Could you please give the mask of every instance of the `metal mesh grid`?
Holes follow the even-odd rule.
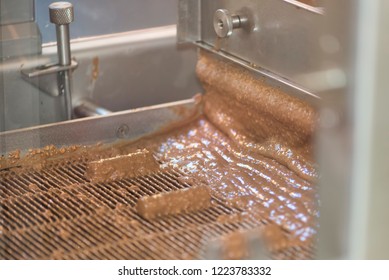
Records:
[[[140,197],[190,187],[188,183],[181,183],[178,177],[185,176],[181,171],[173,170],[155,173],[151,175],[105,183],[90,184],[84,177],[86,162],[74,162],[68,161],[37,171],[32,170],[21,173],[7,171],[0,174],[0,259],[185,259],[202,258],[206,256],[207,244],[211,240],[240,229],[250,229],[260,226],[263,222],[249,217],[244,221],[225,223],[218,223],[217,218],[221,215],[239,213],[239,209],[228,207],[221,201],[213,197],[213,207],[193,213],[182,214],[153,221],[144,220],[134,211],[134,206]],[[277,255],[273,258],[302,259],[309,258],[313,255],[310,249],[302,248],[292,248]]]

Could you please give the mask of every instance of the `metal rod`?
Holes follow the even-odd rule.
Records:
[[[60,65],[66,66],[71,64],[71,59],[70,42],[69,29],[69,25],[67,24],[63,24],[65,25],[56,25],[57,45],[58,54],[59,62]]]
[[[73,4],[66,2],[54,2],[49,7],[50,15],[50,19],[52,23],[56,24],[57,45],[59,65],[62,66],[67,66],[71,65],[71,52],[70,47],[69,24],[74,21],[74,17]],[[68,119],[72,119],[72,108],[71,85],[71,74],[70,70],[59,71],[57,78],[58,84],[59,94],[64,96],[66,117]]]
[[[111,113],[113,113],[112,112],[94,103],[87,100],[83,100],[75,107],[74,112],[77,117],[87,117],[96,116],[107,115]]]
[[[57,77],[58,83],[59,93],[64,96],[65,106],[66,117],[68,120],[72,119],[72,111],[73,113],[72,106],[71,85],[71,80],[70,76],[71,74],[68,69],[65,71],[61,71],[59,72]]]

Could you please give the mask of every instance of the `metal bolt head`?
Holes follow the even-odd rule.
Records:
[[[228,10],[223,9],[219,9],[215,12],[213,20],[214,29],[218,37],[219,37],[223,38],[228,37],[232,34],[233,28],[233,22],[232,17],[229,12]]]
[[[116,132],[116,134],[117,138],[121,139],[128,138],[130,131],[129,127],[125,124],[120,125],[117,129]]]
[[[51,23],[57,24],[58,25],[62,25],[69,24],[74,21],[74,11],[73,6],[71,3],[67,2],[55,2],[49,5],[50,19]]]

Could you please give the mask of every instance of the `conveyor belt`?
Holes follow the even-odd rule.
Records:
[[[214,239],[238,230],[256,228],[264,223],[249,217],[243,221],[227,223],[221,223],[216,220],[221,215],[239,213],[239,209],[228,208],[222,201],[214,199],[213,207],[193,213],[182,214],[152,221],[143,220],[134,210],[134,206],[140,197],[190,187],[190,184],[181,182],[177,179],[186,174],[173,170],[155,173],[151,175],[96,184],[89,183],[84,177],[86,162],[61,162],[38,171],[31,170],[21,173],[10,171],[2,172],[0,184],[0,259],[185,259],[202,258],[206,257],[207,243]],[[287,251],[272,257],[285,259],[308,258],[312,257],[312,252],[299,248],[291,248]]]

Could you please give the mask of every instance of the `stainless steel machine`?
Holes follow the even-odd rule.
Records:
[[[196,59],[196,48],[176,48],[176,29],[175,25],[159,26],[154,24],[175,22],[175,20],[156,19],[166,14],[154,9],[147,12],[153,23],[148,25],[146,18],[133,24],[146,29],[138,30],[131,28],[132,19],[111,28],[118,33],[102,34],[96,29],[77,32],[76,28],[81,29],[87,26],[98,28],[105,24],[100,13],[95,16],[93,8],[85,10],[96,2],[74,3],[75,22],[69,24],[71,43],[71,55],[78,68],[72,70],[72,105],[82,116],[101,113],[97,108],[102,107],[108,111],[114,112],[186,99],[202,90],[194,74]],[[45,40],[42,45],[41,33],[47,38],[56,38],[55,24],[49,21],[49,1],[24,1],[17,5],[11,0],[1,0],[1,66],[0,71],[1,87],[1,108],[0,131],[5,131],[68,120],[63,95],[58,95],[58,86],[56,74],[34,75],[46,71],[45,66],[58,63],[57,47],[55,42]],[[137,5],[119,1],[116,8],[119,12],[124,10],[123,4],[135,9],[144,9],[143,2]],[[35,18],[34,5],[42,18],[43,9],[48,21]],[[78,37],[77,34],[90,34],[89,37]],[[128,25],[128,32],[123,32],[123,25]],[[174,3],[169,1],[171,9],[175,9]],[[77,118],[77,112],[73,112],[73,118]],[[39,21],[40,32],[35,21]],[[162,71],[167,67],[161,65],[168,65],[168,71]],[[83,15],[90,12],[89,16]]]
[[[33,1],[24,1],[23,10],[14,11],[13,1],[1,0],[0,69],[0,131],[0,150],[3,155],[16,150],[24,151],[53,144],[57,147],[137,138],[149,134],[170,123],[187,117],[181,109],[191,112],[195,104],[193,99],[183,100],[202,90],[193,73],[196,59],[194,46],[213,53],[219,58],[242,66],[271,85],[316,107],[321,114],[316,138],[317,160],[321,166],[320,189],[320,225],[317,258],[353,259],[366,258],[388,258],[389,244],[386,239],[389,234],[387,200],[389,196],[388,176],[389,156],[389,116],[385,107],[388,101],[388,85],[385,78],[388,43],[384,30],[387,19],[388,2],[383,0],[331,1],[253,0],[235,1],[225,0],[205,1],[179,0],[177,34],[175,25],[71,41],[72,57],[78,68],[62,68],[58,71],[72,71],[72,115],[95,115],[104,106],[106,116],[57,123],[66,119],[65,95],[51,93],[61,79],[32,81],[23,77],[23,73],[57,61],[55,44],[40,45],[40,37],[34,22]],[[147,236],[154,234],[156,239],[136,239],[129,243],[122,243],[120,237],[124,234],[119,221],[109,221],[110,212],[96,213],[86,207],[78,209],[75,205],[82,202],[83,190],[75,188],[80,202],[64,199],[56,191],[44,193],[40,199],[45,208],[34,204],[28,196],[22,196],[31,184],[42,183],[47,190],[68,184],[85,184],[80,175],[85,165],[81,163],[72,165],[70,173],[65,173],[60,165],[42,173],[12,174],[1,182],[1,195],[23,197],[11,201],[18,205],[16,213],[9,212],[10,207],[4,204],[0,211],[4,216],[2,220],[14,225],[19,234],[6,241],[10,244],[7,250],[3,246],[4,258],[64,258],[63,250],[75,251],[68,258],[188,258],[208,255],[201,246],[201,237],[187,229],[189,224],[204,225],[209,238],[240,228],[252,228],[257,222],[250,220],[238,225],[219,227],[212,223],[214,216],[222,212],[231,213],[238,210],[229,208],[221,203],[202,215],[195,214],[171,224],[160,222],[150,224],[140,219],[131,231],[142,225]],[[185,187],[176,179],[182,175],[178,172],[170,174],[160,174],[128,183],[142,185],[142,194],[158,192],[159,188],[175,189]],[[53,223],[65,220],[73,214],[79,221],[77,232],[85,240],[73,239],[59,248],[51,238],[69,238],[56,232]],[[115,183],[93,188],[94,196],[107,205],[117,203],[120,199],[117,190],[127,187]],[[11,37],[14,26],[32,31],[25,37]],[[5,13],[5,7],[15,15],[28,15],[22,19],[9,19]],[[313,252],[290,252],[304,259]],[[38,234],[39,222],[48,229],[44,235]],[[49,200],[54,200],[57,208],[48,214],[45,209],[53,206]],[[72,210],[68,213],[61,213],[62,203]],[[33,211],[38,211],[38,222],[30,219]],[[130,191],[129,203],[133,203],[137,193]],[[128,216],[135,216],[130,210],[118,209]],[[166,228],[176,233],[174,237],[164,234]],[[169,101],[177,102],[157,106],[143,107]],[[109,244],[95,249],[95,244]],[[0,229],[0,235],[5,227],[4,223]],[[181,43],[176,50],[176,40]]]

